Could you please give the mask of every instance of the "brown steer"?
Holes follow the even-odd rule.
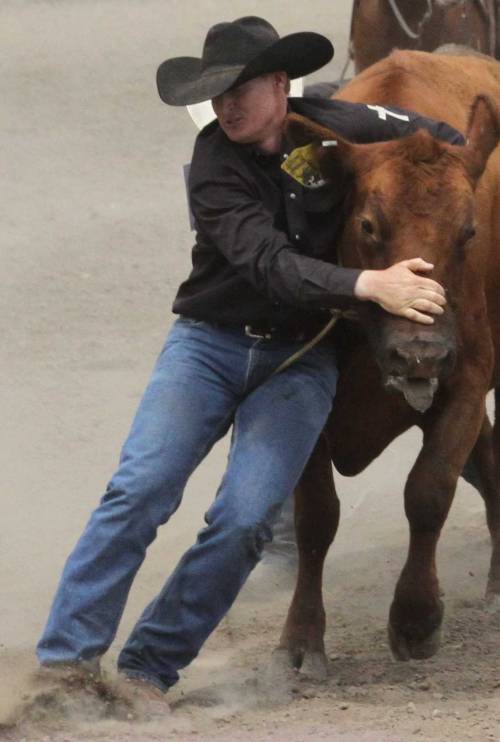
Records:
[[[431,325],[419,325],[364,304],[360,317],[361,332],[352,325],[347,328],[347,346],[334,408],[328,425],[304,473],[296,493],[296,519],[299,560],[298,584],[281,638],[279,658],[298,667],[304,662],[320,676],[326,669],[323,640],[325,622],[321,588],[323,560],[336,531],[340,511],[332,477],[331,458],[342,475],[355,475],[364,469],[398,435],[415,424],[423,429],[423,445],[405,487],[405,507],[410,529],[409,554],[396,588],[389,619],[389,638],[394,655],[400,659],[429,657],[437,650],[443,613],[435,562],[437,542],[452,501],[458,477],[463,472],[484,497],[493,549],[487,594],[492,603],[500,600],[500,423],[492,430],[484,409],[487,389],[500,386],[500,151],[500,121],[495,101],[500,101],[500,64],[478,58],[441,57],[420,52],[396,52],[355,79],[338,97],[378,105],[380,115],[390,115],[390,104],[409,108],[436,119],[445,120],[467,134],[467,146],[457,147],[434,139],[422,130],[404,139],[376,144],[352,144],[331,131],[295,115],[290,116],[289,133],[298,145],[313,141],[317,164],[325,178],[351,183],[344,231],[338,249],[344,266],[381,269],[403,259],[419,256],[436,265],[431,275],[446,288],[448,302],[445,313]],[[322,146],[323,140],[337,140],[337,146]]]

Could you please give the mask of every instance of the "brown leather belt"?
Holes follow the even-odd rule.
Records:
[[[310,323],[304,327],[290,326],[283,325],[273,326],[265,322],[258,322],[238,325],[232,324],[228,324],[210,319],[204,320],[186,315],[180,315],[180,319],[197,323],[205,322],[221,329],[242,333],[251,338],[287,342],[305,343],[316,336],[319,331],[324,327],[324,323]]]
[[[245,335],[252,338],[268,340],[275,340],[289,342],[304,342],[312,338],[317,333],[313,330],[298,330],[297,328],[275,327],[246,324],[244,330]]]

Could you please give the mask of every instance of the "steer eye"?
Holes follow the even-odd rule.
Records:
[[[471,224],[471,225],[463,227],[460,234],[458,242],[460,248],[465,248],[470,240],[475,236],[476,230],[475,226]]]
[[[476,228],[473,226],[469,226],[471,227],[467,227],[464,231],[464,242],[466,242],[473,238],[476,234]]]
[[[371,221],[367,218],[363,218],[361,221],[361,227],[363,231],[364,232],[369,235],[373,235],[375,230],[373,225]]]

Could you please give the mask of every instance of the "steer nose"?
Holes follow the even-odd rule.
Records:
[[[389,350],[388,359],[389,373],[416,378],[429,378],[442,376],[449,372],[453,366],[455,355],[453,350],[446,346],[434,344],[425,344],[417,347],[396,346]]]

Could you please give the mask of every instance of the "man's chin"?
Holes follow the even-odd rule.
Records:
[[[232,141],[236,143],[247,144],[253,141],[251,134],[243,128],[238,128],[224,128],[224,131],[227,137]]]

